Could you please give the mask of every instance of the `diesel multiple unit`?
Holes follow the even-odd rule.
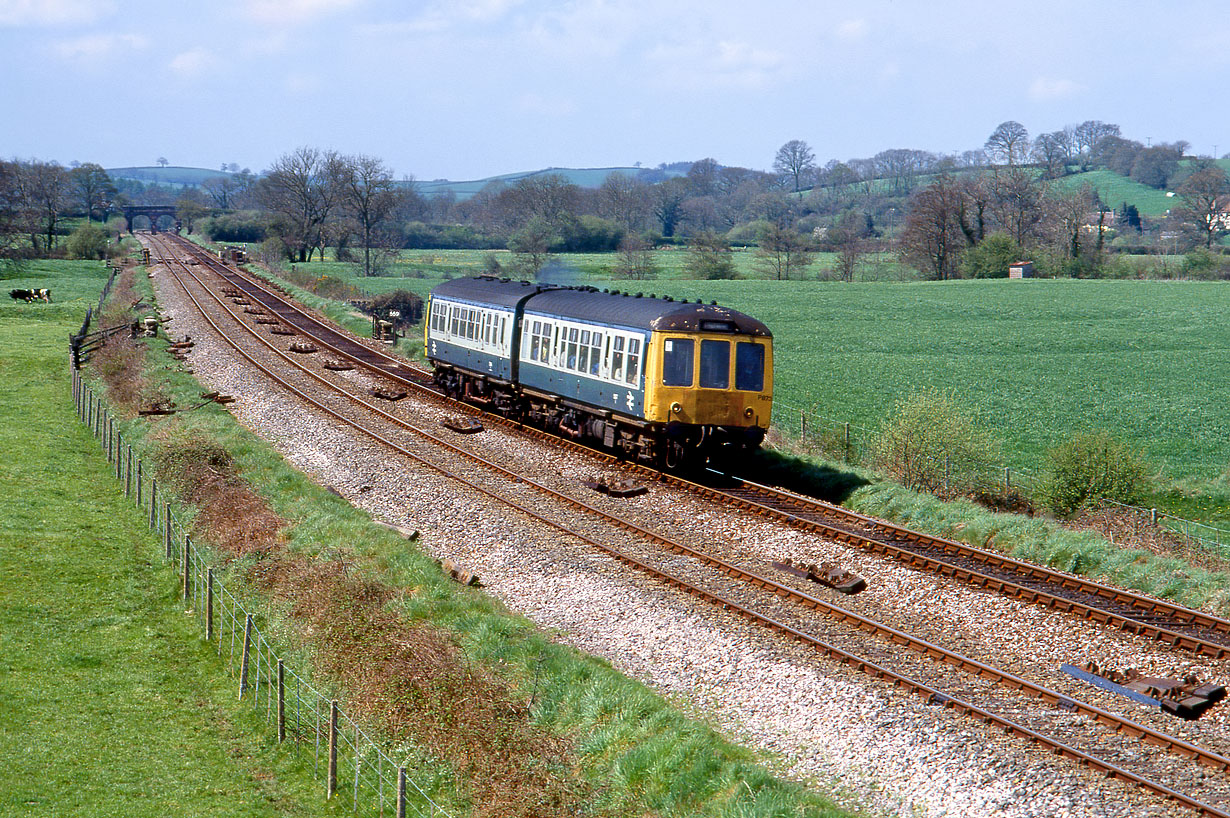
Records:
[[[563,287],[479,276],[445,281],[431,292],[425,329],[426,355],[435,368],[435,382],[451,396],[485,406],[504,415],[670,469],[701,463],[730,450],[758,446],[769,426],[772,400],[772,335],[763,323],[726,307],[578,287]]]

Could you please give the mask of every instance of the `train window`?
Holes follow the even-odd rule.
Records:
[[[591,342],[591,350],[590,357],[589,374],[594,375],[598,375],[600,370],[603,334],[600,332],[593,332]]]
[[[577,357],[578,353],[577,344],[579,331],[576,327],[568,329],[566,353],[566,369],[575,370],[577,366]]]
[[[700,388],[728,389],[730,380],[730,345],[729,341],[709,340],[701,340],[700,367]]]
[[[459,335],[460,308],[453,306],[455,307],[450,308],[450,335],[455,337]]]
[[[530,360],[535,361],[539,360],[541,322],[535,320],[532,324],[529,339],[528,356]]]
[[[625,338],[621,336],[615,336],[613,339],[613,349],[611,355],[611,365],[610,376],[614,381],[622,380],[624,367],[624,354]]]
[[[628,356],[627,365],[626,382],[630,384],[636,384],[639,377],[641,339],[637,338],[632,338],[628,340]]]
[[[590,344],[591,332],[588,330],[582,330],[580,334],[580,344],[578,356],[578,371],[583,373],[588,371],[589,366]]]
[[[663,384],[669,386],[691,386],[693,381],[693,367],[694,343],[692,339],[665,339],[664,344],[663,373]]]
[[[496,342],[502,345],[505,337],[506,329],[506,316],[500,316],[499,321],[499,334]]]
[[[765,347],[760,344],[739,341],[736,345],[736,388],[745,391],[762,391],[764,386],[764,375]]]

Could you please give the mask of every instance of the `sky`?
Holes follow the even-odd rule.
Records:
[[[979,148],[999,123],[1015,119],[1036,135],[1092,119],[1118,124],[1124,136],[1153,144],[1185,139],[1198,156],[1230,153],[1230,7],[1222,0],[988,3],[947,0],[679,0],[213,0],[136,3],[117,0],[0,0],[0,157],[93,163],[116,167],[157,163],[212,168],[231,162],[258,172],[299,146],[380,157],[399,178],[466,180],[549,167],[612,167],[714,158],[721,164],[769,170],[778,147],[794,138],[807,142],[821,164],[905,147],[949,154]]]

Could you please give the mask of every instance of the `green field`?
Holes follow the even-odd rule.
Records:
[[[147,531],[143,514],[125,499],[95,441],[73,414],[65,343],[106,280],[101,262],[32,263],[5,285],[51,287],[54,304],[0,303],[0,376],[7,386],[0,397],[0,490],[5,500],[0,506],[0,816],[175,816],[206,815],[267,816],[332,814],[308,767],[270,745],[269,735],[235,699],[235,690],[217,657],[175,600],[175,576],[160,560],[158,539]]]

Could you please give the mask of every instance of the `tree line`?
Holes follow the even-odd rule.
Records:
[[[753,247],[762,276],[785,279],[808,275],[818,251],[832,252],[829,274],[851,280],[871,254],[893,254],[928,278],[1004,275],[1009,262],[1030,256],[1044,272],[1061,275],[1097,275],[1117,247],[1145,245],[1211,251],[1229,227],[1226,174],[1211,159],[1186,157],[1187,143],[1148,145],[1124,138],[1116,125],[1093,120],[1034,137],[1015,120],[999,124],[980,149],[945,155],[911,149],[889,149],[869,158],[819,163],[807,141],[789,140],[776,152],[770,172],[722,165],[712,158],[613,172],[596,188],[579,187],[562,174],[540,174],[509,182],[496,180],[464,201],[449,193],[424,197],[413,177],[398,178],[380,158],[302,147],[284,154],[259,176],[233,165],[198,186],[181,189],[110,178],[96,163],[64,168],[51,161],[0,161],[0,251],[9,258],[53,253],[64,215],[85,216],[87,229],[122,203],[175,204],[181,223],[218,241],[258,242],[266,256],[299,263],[325,257],[326,250],[369,275],[381,273],[399,249],[467,248],[512,250],[518,274],[534,275],[554,253],[618,251],[617,272],[639,279],[655,274],[653,247],[684,245],[692,274],[713,279],[734,275],[731,247]],[[1175,189],[1176,205],[1164,219],[1143,219],[1131,203],[1105,203],[1089,188],[1066,183],[1065,176],[1093,169],[1110,170],[1150,186]],[[490,257],[491,272],[501,263]]]

